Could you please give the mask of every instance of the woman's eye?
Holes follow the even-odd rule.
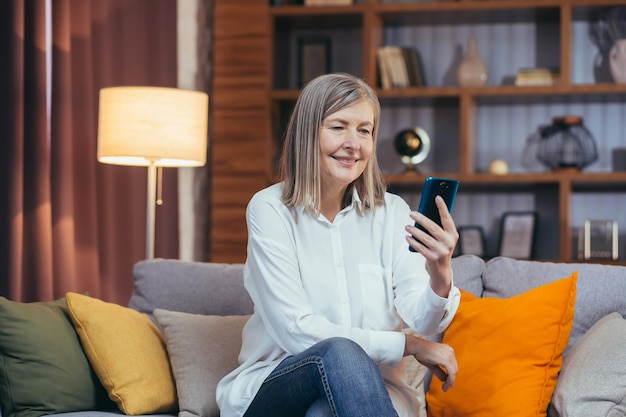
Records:
[[[362,129],[360,130],[361,134],[365,135],[369,135],[372,133],[367,129]]]

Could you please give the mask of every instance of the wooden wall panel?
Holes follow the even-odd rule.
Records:
[[[214,194],[219,196],[221,203],[220,205],[224,207],[245,207],[251,196],[257,191],[266,186],[265,179],[261,177],[255,180],[251,180],[249,175],[222,175],[214,180]],[[242,204],[245,198],[246,205]]]
[[[247,238],[245,219],[245,209],[252,194],[270,184],[268,172],[270,133],[269,107],[267,98],[270,80],[269,67],[269,19],[266,0],[215,0],[214,29],[214,67],[212,93],[211,160],[211,203],[210,252],[207,259],[214,262],[245,262]]]
[[[213,135],[223,139],[213,144],[213,169],[220,172],[233,174],[239,173],[262,175],[266,172],[268,161],[265,156],[267,145],[261,131],[268,128],[269,124],[267,116],[255,110],[247,111],[241,110],[235,113],[246,113],[246,120],[242,122],[241,116],[235,114],[231,115],[221,114],[213,129]]]
[[[233,263],[237,263],[245,261],[246,248],[247,242],[247,231],[245,221],[245,208],[239,207],[227,207],[223,206],[213,208],[214,219],[219,219],[222,223],[222,227],[214,227],[212,231],[212,237],[214,246],[213,251],[216,255],[214,262]]]

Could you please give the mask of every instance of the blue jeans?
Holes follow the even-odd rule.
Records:
[[[303,352],[289,357],[282,361],[265,380],[244,416],[251,417],[397,417],[379,368],[358,344],[348,339],[336,337],[321,341]]]

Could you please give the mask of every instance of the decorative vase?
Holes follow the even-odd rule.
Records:
[[[614,81],[617,83],[626,83],[626,39],[619,39],[614,42],[612,47],[609,52],[609,65],[610,71]]]
[[[457,81],[460,86],[482,86],[486,84],[487,80],[487,69],[478,52],[475,37],[470,37],[468,41],[468,50],[459,67],[457,73]]]

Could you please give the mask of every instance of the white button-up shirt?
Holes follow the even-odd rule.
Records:
[[[248,254],[244,269],[244,284],[255,304],[255,311],[243,330],[243,343],[239,358],[240,366],[220,381],[216,394],[222,417],[242,416],[264,380],[279,363],[288,356],[301,352],[319,341],[336,336],[348,338],[358,343],[379,366],[399,416],[416,415],[418,405],[415,400],[415,393],[406,383],[406,375],[402,360],[405,340],[402,330],[404,324],[422,334],[429,335],[443,331],[452,319],[459,303],[460,293],[454,286],[446,298],[440,298],[430,287],[423,255],[409,251],[404,226],[411,223],[409,206],[398,195],[385,194],[385,204],[374,211],[364,208],[355,191],[351,205],[343,209],[331,223],[323,215],[315,216],[302,208],[286,206],[281,200],[282,186],[281,182],[259,192],[249,202],[247,211],[248,239]]]

